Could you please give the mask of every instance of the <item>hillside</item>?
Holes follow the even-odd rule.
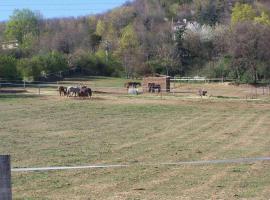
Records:
[[[103,14],[93,16],[77,18],[43,19],[40,14],[26,9],[15,12],[8,22],[0,25],[0,40],[7,41],[16,39],[19,43],[19,48],[8,50],[1,50],[0,62],[2,66],[0,70],[0,77],[11,79],[17,78],[30,79],[37,79],[41,76],[57,73],[73,68],[83,68],[87,75],[123,76],[132,77],[155,73],[167,74],[172,76],[179,75],[183,76],[198,75],[212,77],[228,77],[237,79],[243,82],[267,81],[270,76],[268,72],[269,57],[266,53],[267,46],[270,42],[269,34],[270,18],[269,1],[237,0],[224,1],[204,0],[136,0]],[[5,65],[15,69],[7,72]],[[30,27],[26,31],[23,27]],[[24,16],[25,21],[19,16]]]

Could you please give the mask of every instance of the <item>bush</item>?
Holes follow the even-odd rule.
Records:
[[[16,62],[17,62],[15,58],[11,56],[0,56],[0,78],[6,79],[10,80],[18,78],[18,76],[16,66]]]
[[[216,78],[229,77],[230,75],[230,68],[229,68],[231,64],[231,59],[226,57],[221,58],[216,62],[209,62],[203,70],[203,74],[208,77],[211,78]]]
[[[42,69],[42,64],[41,66],[38,60],[38,59],[33,58],[31,59],[26,58],[24,59],[19,60],[17,64],[17,68],[19,72],[20,76],[23,80],[32,81],[36,80],[40,77]]]
[[[51,52],[47,54],[35,56],[31,58],[27,58],[19,60],[17,67],[17,68],[20,73],[21,77],[25,80],[38,80],[38,78],[42,76],[46,76],[53,73],[57,73],[61,71],[64,71],[68,69],[68,65],[67,60],[64,55],[58,52]]]

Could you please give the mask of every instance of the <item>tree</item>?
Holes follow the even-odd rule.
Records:
[[[235,77],[240,81],[250,82],[257,83],[259,77],[258,68],[262,59],[260,55],[262,47],[260,43],[264,40],[262,36],[262,27],[256,24],[248,22],[243,23],[238,23],[234,28],[231,35],[230,40],[230,47],[229,52],[233,60],[232,69],[235,73]]]
[[[32,37],[35,37],[39,35],[39,28],[41,17],[41,15],[32,11],[28,9],[24,9],[20,10],[15,10],[6,25],[6,29],[5,33],[6,37],[10,39],[14,39],[18,40],[19,43],[22,44],[27,40]]]
[[[264,11],[263,11],[260,16],[254,18],[254,21],[257,23],[270,26],[270,16]]]
[[[37,57],[32,57],[34,58],[24,58],[19,60],[17,64],[17,68],[21,78],[24,80],[31,81],[36,80],[40,77],[42,69],[42,65]]]
[[[208,24],[213,25],[217,23],[219,19],[218,20],[217,9],[216,1],[210,0],[206,0],[208,1],[198,1],[197,6],[197,21],[203,24],[207,23]]]
[[[162,71],[168,76],[174,74],[174,73],[176,70],[177,63],[176,62],[176,56],[175,50],[176,50],[173,39],[173,35],[171,34],[170,27],[163,27],[164,29],[165,30],[158,33],[157,34],[159,39],[156,45],[156,56],[158,63],[159,61],[159,66],[163,69]]]
[[[139,51],[138,53],[139,47],[139,43],[138,38],[132,25],[128,25],[122,30],[122,34],[120,40],[120,47],[119,51],[120,55],[121,55],[127,78],[128,78],[132,75],[134,75],[134,70],[136,58],[137,55],[138,57]]]
[[[61,71],[63,71],[67,70],[68,66],[67,60],[65,56],[59,52],[53,51],[43,55],[37,55],[31,58],[28,58],[22,59],[18,62],[18,66],[17,67],[23,79],[30,80],[36,80],[40,77],[42,76],[46,76],[53,73],[59,73],[60,75]]]
[[[100,36],[103,36],[105,33],[106,29],[106,25],[104,21],[100,19],[101,20],[98,20],[96,27],[96,34]]]
[[[236,3],[232,10],[232,15],[231,20],[232,24],[235,24],[239,22],[252,21],[253,21],[256,16],[256,12],[251,5],[247,4],[244,4]]]
[[[13,79],[17,78],[16,62],[17,62],[15,58],[11,56],[9,56],[3,55],[5,56],[0,56],[0,78],[9,79]]]

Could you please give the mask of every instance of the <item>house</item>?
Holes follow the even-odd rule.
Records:
[[[11,40],[13,41],[2,42],[1,44],[1,48],[4,50],[8,50],[17,49],[19,46],[19,44],[17,40]]]

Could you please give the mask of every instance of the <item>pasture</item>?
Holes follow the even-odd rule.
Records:
[[[136,96],[130,96],[124,93],[124,89],[117,93],[115,88],[104,93],[93,93],[93,100],[59,97],[56,91],[51,88],[44,88],[40,96],[36,94],[36,88],[28,88],[29,92],[25,94],[0,94],[0,154],[12,154],[12,168],[59,166],[71,166],[95,164],[128,164],[132,166],[125,168],[91,169],[42,172],[12,173],[14,199],[177,199],[269,199],[270,193],[270,161],[251,163],[232,164],[164,166],[160,165],[144,165],[168,162],[263,157],[269,156],[270,144],[270,99],[268,95],[264,95],[255,100],[244,99],[252,93],[250,88],[213,84],[202,85],[196,84],[182,84],[177,87],[176,94],[147,94]],[[123,80],[117,79],[100,79],[92,81],[82,80],[87,84],[94,87],[123,86]],[[200,87],[205,87],[212,97],[200,98],[194,92]],[[75,80],[68,80],[67,85]]]

